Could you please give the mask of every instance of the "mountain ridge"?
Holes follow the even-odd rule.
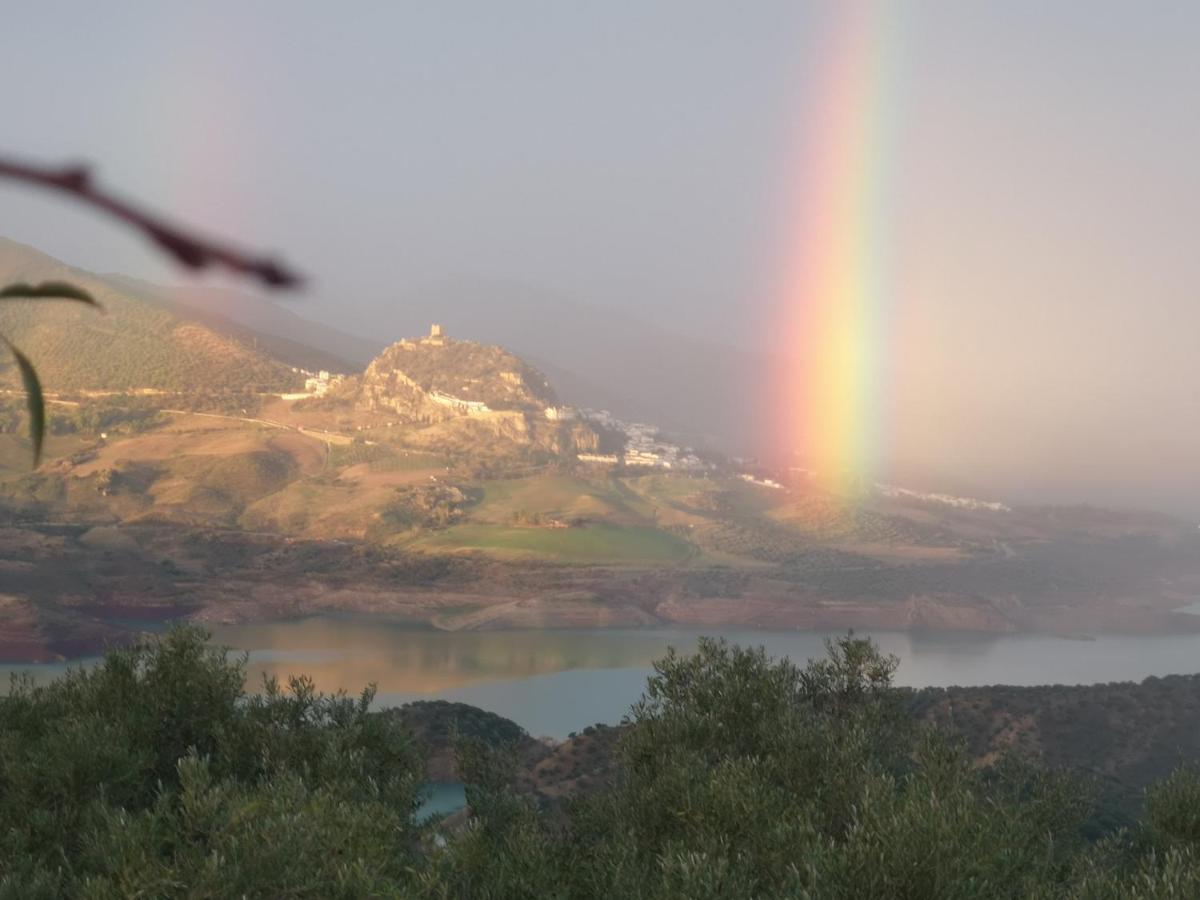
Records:
[[[350,364],[336,355],[293,339],[260,331],[216,313],[173,301],[167,288],[158,293],[145,285],[135,292],[132,279],[106,277],[70,266],[34,248],[0,237],[0,283],[66,280],[88,290],[102,306],[99,311],[72,304],[16,299],[0,307],[0,330],[27,354],[40,372],[46,391],[147,389],[234,392],[295,389],[304,379],[295,369],[348,368]],[[15,367],[8,360],[0,361],[0,377],[15,385]]]
[[[623,418],[653,422],[700,445],[738,453],[754,453],[759,435],[760,409],[744,398],[758,396],[757,380],[769,361],[748,351],[686,338],[631,317],[522,286],[482,283],[405,291],[394,306],[392,334],[417,334],[431,322],[444,322],[451,332],[472,335],[482,343],[503,346],[551,376],[564,401],[576,406],[612,410]],[[388,345],[300,315],[296,309],[253,294],[221,288],[159,285],[126,275],[93,273],[66,264],[34,248],[0,236],[0,280],[76,279],[113,298],[110,292],[196,324],[291,367],[347,373],[360,371]],[[46,327],[89,328],[79,318],[46,306],[40,314]],[[98,384],[91,371],[65,379],[72,387],[154,387],[162,385]],[[61,343],[38,340],[38,352],[61,355]],[[55,374],[54,359],[44,359],[39,366],[51,383]]]

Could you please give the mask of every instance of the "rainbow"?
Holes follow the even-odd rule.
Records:
[[[785,415],[784,449],[795,462],[832,487],[851,488],[871,480],[878,464],[883,428],[882,340],[888,311],[886,173],[889,122],[886,26],[888,2],[838,3],[834,38],[826,43],[821,76],[813,81],[795,196],[786,231],[779,302],[790,349],[788,362],[778,381]]]

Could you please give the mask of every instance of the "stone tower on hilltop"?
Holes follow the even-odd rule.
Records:
[[[442,325],[436,323],[431,325],[430,332],[423,342],[428,344],[441,346],[445,343],[446,337]]]

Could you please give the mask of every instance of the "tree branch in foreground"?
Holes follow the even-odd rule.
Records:
[[[258,280],[271,288],[292,288],[302,283],[301,277],[278,261],[265,257],[254,257],[228,247],[211,243],[168,224],[94,187],[90,170],[86,166],[44,167],[14,162],[0,157],[0,176],[64,192],[129,224],[141,231],[182,265],[193,270],[217,265]]]

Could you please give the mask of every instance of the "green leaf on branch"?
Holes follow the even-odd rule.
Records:
[[[0,334],[0,339],[7,347],[15,359],[20,370],[25,391],[30,418],[30,433],[33,446],[35,467],[39,464],[45,433],[45,405],[41,384],[34,367],[28,358],[4,336]],[[61,281],[46,281],[38,284],[19,282],[0,288],[0,299],[60,299],[76,301],[98,308],[99,304],[88,292],[70,283]]]
[[[66,282],[54,281],[47,281],[39,284],[17,283],[0,288],[0,299],[65,299],[78,301],[94,306],[100,306],[89,293],[78,287]]]
[[[39,464],[45,430],[45,405],[41,385],[35,369],[29,359],[5,337],[0,337],[15,359],[20,370],[25,391],[30,418],[30,431],[34,454],[34,467]]]

